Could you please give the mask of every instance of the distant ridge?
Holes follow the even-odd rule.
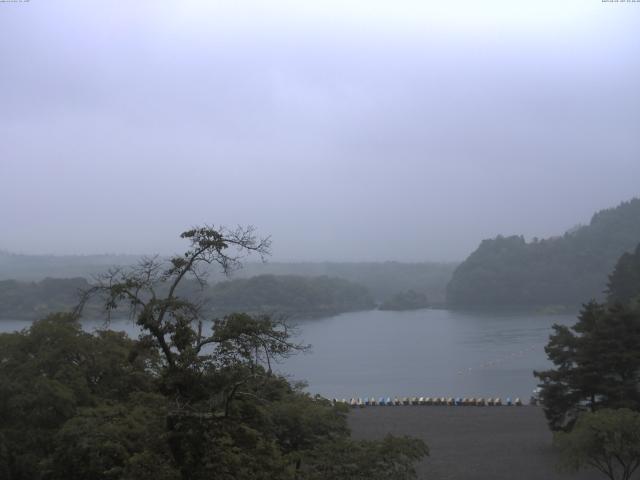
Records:
[[[13,279],[23,281],[38,281],[48,277],[58,278],[90,277],[105,271],[111,267],[129,265],[136,263],[140,259],[140,255],[108,254],[76,255],[57,255],[43,254],[37,255],[13,253],[0,249],[0,280],[6,280]]]
[[[326,276],[343,279],[366,286],[375,301],[383,301],[403,291],[414,290],[426,295],[432,303],[443,304],[445,299],[445,287],[458,263],[423,262],[409,263],[390,261],[374,262],[267,262],[247,261],[242,268],[232,274],[231,279],[247,278],[262,275],[294,275],[306,277]],[[83,277],[90,281],[93,276],[104,272],[111,268],[136,264],[143,255],[114,255],[110,254],[90,255],[35,255],[15,254],[0,250],[0,280],[12,280],[37,282],[47,278],[70,278]],[[230,280],[214,268],[209,278],[210,283]]]
[[[456,269],[447,287],[447,302],[449,306],[465,308],[520,307],[548,307],[553,306],[576,307],[593,298],[603,300],[608,277],[622,253],[634,251],[640,241],[640,198],[635,198],[614,208],[602,210],[594,214],[589,225],[573,228],[562,236],[528,242],[521,236],[499,236],[493,239],[482,241],[478,248]]]

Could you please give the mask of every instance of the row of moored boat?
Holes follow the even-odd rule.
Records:
[[[420,405],[453,406],[522,406],[523,404],[519,397],[513,400],[509,397],[503,400],[499,397],[492,398],[476,397],[408,397],[379,397],[377,400],[374,396],[369,398],[332,399],[333,403],[340,403],[349,405],[353,407],[378,406]]]

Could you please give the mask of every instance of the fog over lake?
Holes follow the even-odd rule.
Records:
[[[531,371],[549,367],[544,351],[553,323],[570,325],[576,322],[576,315],[546,315],[515,313],[485,313],[427,309],[405,312],[383,311],[368,311],[348,313],[326,318],[297,322],[299,341],[312,345],[311,352],[290,357],[275,368],[293,380],[307,380],[310,391],[327,397],[432,396],[497,396],[528,399],[537,382]],[[118,320],[111,323],[111,329],[127,331],[131,335],[137,335],[137,327],[130,321]],[[0,331],[10,331],[27,327],[30,322],[18,321],[1,321]],[[103,326],[100,321],[85,321],[85,328],[90,331]]]

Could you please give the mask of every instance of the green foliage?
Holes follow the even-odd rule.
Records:
[[[430,306],[427,296],[423,293],[419,293],[412,290],[399,293],[382,303],[379,308],[381,310],[393,310],[397,311],[406,310],[413,310],[425,308]]]
[[[346,415],[348,407],[341,405],[332,406],[328,401],[319,397],[313,398],[300,393],[289,396],[287,401],[272,404],[269,409],[275,435],[283,453],[296,462],[298,462],[321,443],[334,441],[348,436],[349,432],[346,425]]]
[[[307,277],[288,275],[262,275],[245,279],[219,282],[205,288],[195,279],[191,278],[181,282],[179,293],[188,302],[197,302],[199,297],[206,296],[210,307],[206,313],[212,316],[221,316],[238,311],[257,313],[273,312],[290,317],[308,317],[327,316],[349,311],[372,309],[375,304],[365,287],[343,279],[323,276]],[[0,281],[0,318],[23,319],[41,318],[42,314],[63,310],[72,311],[78,301],[78,292],[91,287],[85,279],[75,279],[47,279],[37,283],[22,283],[14,281]],[[92,301],[84,307],[84,316],[101,318],[105,312]],[[178,271],[186,266],[187,260],[183,257],[176,257],[169,260],[171,269]],[[114,286],[114,294],[118,288],[121,293],[138,286],[137,279]],[[120,302],[120,308],[114,311],[121,316],[126,316],[126,305]],[[166,286],[158,285],[157,294],[167,294]]]
[[[636,198],[615,208],[599,212],[594,215],[589,225],[569,231],[563,236],[527,243],[522,236],[498,237],[492,240],[484,240],[480,245],[456,270],[447,288],[447,301],[449,305],[459,307],[536,307],[552,305],[579,306],[586,299],[600,299],[605,289],[608,275],[618,259],[623,253],[634,249],[640,240],[640,199]]]
[[[612,410],[607,408],[596,412],[581,415],[572,431],[556,433],[554,440],[561,453],[561,468],[571,471],[577,471],[586,466],[594,467],[612,480],[629,480],[635,471],[640,465],[640,413],[625,409]]]
[[[366,287],[375,300],[380,301],[388,298],[398,293],[412,289],[418,291],[425,292],[432,302],[442,304],[445,300],[445,288],[458,264],[454,263],[420,262],[414,263],[389,262],[324,262],[314,263],[310,262],[288,263],[271,262],[264,264],[247,264],[241,275],[248,277],[266,274],[305,276],[324,276],[341,278]]]
[[[90,287],[88,283],[84,278],[58,279],[47,278],[39,282],[18,282],[14,280],[0,281],[0,317],[14,319],[34,319],[41,318],[47,314],[64,310],[70,310],[77,304],[79,290]]]
[[[76,320],[69,315],[53,315],[32,325],[30,329],[24,332],[0,335],[0,438],[4,438],[4,449],[13,478],[39,478],[48,470],[59,432],[84,409],[93,408],[109,403],[127,402],[133,396],[156,389],[156,381],[153,374],[157,358],[153,351],[138,348],[138,355],[133,359],[129,354],[135,343],[123,335],[113,332],[99,332],[93,335],[83,332]]]
[[[59,429],[54,438],[55,447],[52,454],[44,465],[44,470],[48,470],[47,478],[62,480],[78,478],[109,479],[180,479],[178,470],[172,465],[166,443],[165,423],[167,403],[165,398],[156,394],[137,394],[126,402],[115,404],[104,404],[94,407],[81,409]]]
[[[554,365],[555,369],[534,373],[540,378],[546,414],[552,429],[570,428],[581,411],[588,410],[593,411],[603,408],[628,408],[640,410],[640,319],[640,311],[637,301],[640,296],[640,245],[634,254],[623,254],[610,278],[608,304],[589,303],[583,307],[577,323],[571,328],[555,325],[553,334],[545,350]]]
[[[235,313],[213,322],[202,317],[201,303],[180,295],[180,287],[189,277],[204,288],[202,265],[217,264],[225,271],[236,267],[240,255],[250,252],[264,253],[267,243],[254,238],[251,229],[223,230],[205,226],[182,234],[191,244],[186,253],[168,260],[144,259],[134,268],[112,270],[85,292],[77,315],[91,298],[99,298],[107,312],[126,306],[143,332],[138,341],[108,330],[91,334],[82,331],[75,315],[53,315],[22,332],[0,335],[0,474],[12,480],[205,479],[248,480],[342,478],[365,478],[353,475],[358,471],[370,478],[415,478],[412,465],[428,452],[420,440],[388,438],[381,442],[356,442],[349,438],[345,408],[305,393],[271,371],[271,362],[305,348],[291,341],[287,324],[267,317]]]
[[[614,268],[613,273],[609,276],[608,293],[608,302],[612,303],[629,304],[634,303],[640,307],[640,244],[638,244],[634,253],[624,253]]]
[[[586,410],[593,411],[602,408],[618,408],[627,407],[640,411],[640,348],[640,311],[623,305],[607,306],[592,302],[584,306],[577,323],[571,328],[555,324],[553,333],[545,350],[556,368],[534,374],[540,379],[546,416],[552,429],[570,428],[579,414]]]
[[[216,324],[215,341],[219,343],[201,364],[178,365],[171,375],[167,366],[160,367],[160,350],[149,346],[148,340],[134,341],[114,332],[85,333],[71,316],[59,315],[37,322],[27,331],[0,335],[0,471],[6,479],[142,479],[171,480],[181,478],[274,479],[319,478],[323,460],[347,472],[354,463],[364,472],[406,471],[401,478],[411,478],[411,465],[422,456],[414,443],[404,440],[362,443],[350,440],[346,420],[347,408],[341,405],[334,406],[322,398],[312,398],[280,377],[270,374],[260,366],[262,356],[253,351],[271,336],[285,340],[271,321],[238,314]],[[337,445],[344,449],[337,460],[327,456]],[[383,449],[384,462],[374,458]],[[176,395],[181,395],[180,404],[175,404]]]
[[[218,283],[212,286],[208,294],[214,309],[214,313],[223,314],[235,311],[262,312],[274,312],[294,316],[325,316],[347,311],[371,309],[375,305],[366,288],[343,279],[323,276],[317,277],[305,277],[289,275],[262,275],[245,279],[239,279]]]

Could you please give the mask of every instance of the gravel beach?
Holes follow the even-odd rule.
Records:
[[[542,408],[529,406],[517,407],[456,407],[434,406],[400,406],[392,407],[376,406],[353,410],[348,417],[354,438],[365,439],[381,438],[387,433],[412,436],[422,438],[430,447],[430,456],[423,460],[418,467],[418,479],[440,480],[445,479],[468,480],[559,480],[563,479],[600,480],[606,478],[597,471],[584,471],[577,474],[558,473],[555,468],[558,459],[551,446],[552,436],[547,427]]]

